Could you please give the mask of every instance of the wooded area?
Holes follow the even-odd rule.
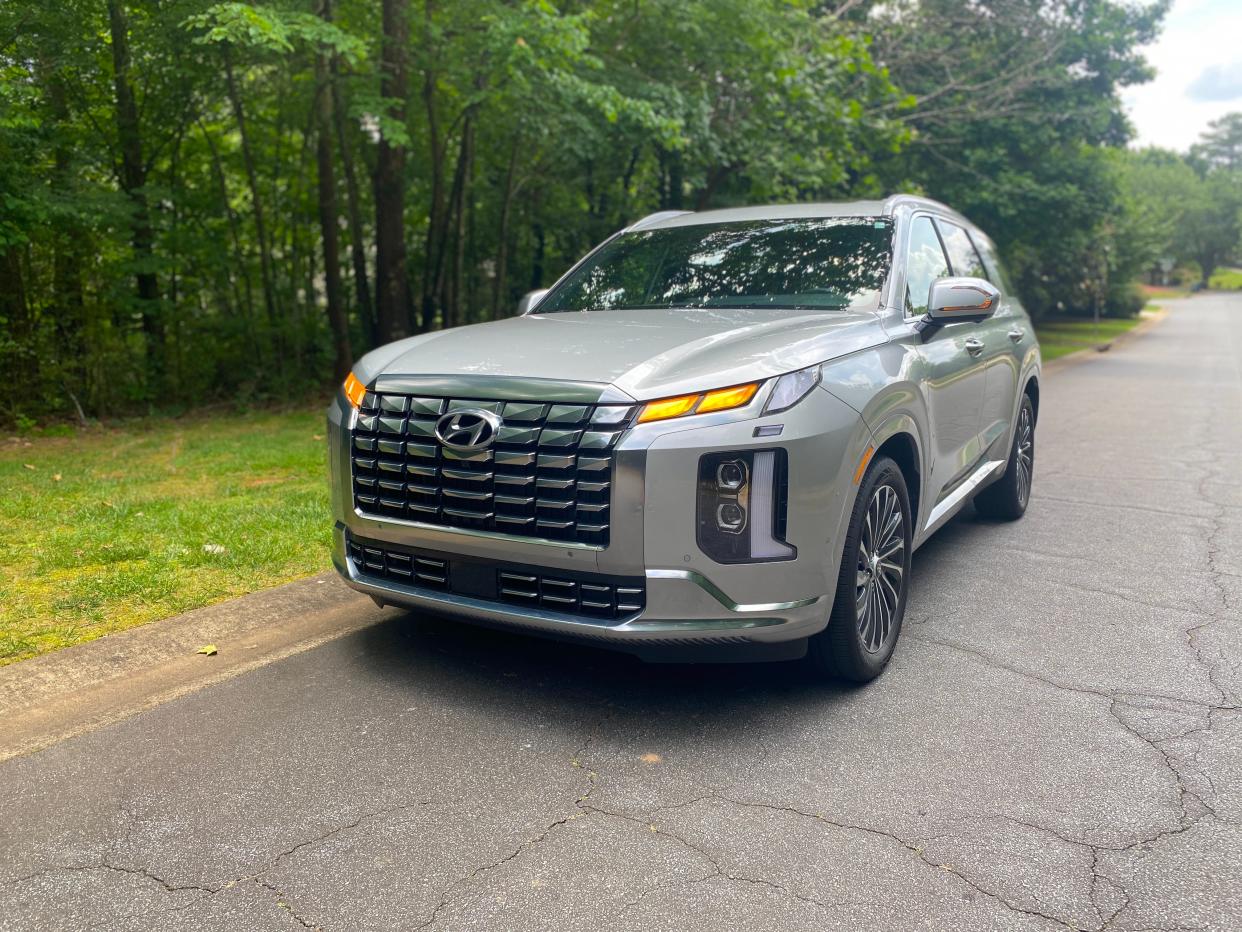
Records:
[[[1034,314],[1100,307],[1108,313],[1135,313],[1133,283],[1162,254],[1197,263],[1205,276],[1237,247],[1242,117],[1222,124],[1197,154],[1130,153],[1118,91],[1148,76],[1138,47],[1155,37],[1166,3],[1137,6],[1115,0],[897,0],[566,0],[290,0],[263,4],[190,0],[8,0],[0,11],[0,418],[9,421],[170,409],[223,398],[255,400],[303,396],[340,377],[365,349],[406,334],[511,315],[521,293],[549,283],[593,244],[651,210],[922,192],[952,204],[995,236]],[[1189,243],[1175,219],[1191,209],[1204,213]]]

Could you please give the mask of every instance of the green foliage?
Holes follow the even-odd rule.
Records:
[[[1209,285],[1211,289],[1234,291],[1242,290],[1242,269],[1229,268],[1217,270],[1210,278]]]
[[[194,42],[198,44],[231,44],[239,47],[282,54],[294,52],[296,43],[336,53],[351,65],[360,65],[366,59],[366,42],[311,13],[238,2],[226,2],[213,5],[206,12],[188,17],[183,24],[195,35]]]
[[[16,0],[0,5],[0,367],[0,420],[86,418],[236,399],[257,403],[302,396],[325,385],[346,338],[353,356],[391,335],[506,316],[524,291],[547,284],[592,245],[647,212],[922,191],[962,209],[996,237],[1032,310],[1133,311],[1136,298],[1129,286],[1175,234],[1159,204],[1130,183],[1117,149],[1128,137],[1118,92],[1148,74],[1138,48],[1152,38],[1166,3],[1136,5],[1116,0],[994,0],[984,17],[970,0],[906,0],[827,5],[811,0],[428,0],[269,0],[265,2]],[[381,334],[376,312],[379,216],[399,200],[405,254],[392,260],[409,302]],[[1196,178],[1217,174],[1232,137],[1227,125],[1193,161]],[[345,327],[329,328],[327,261],[343,280]],[[1230,221],[1206,201],[1198,228],[1226,240]],[[375,200],[380,164],[399,165],[393,194]],[[1205,246],[1185,243],[1177,258],[1213,265]],[[317,171],[332,171],[324,215]]]
[[[1123,180],[1130,198],[1145,205],[1149,214],[1161,219],[1153,222],[1153,230],[1158,231],[1157,253],[1182,264],[1193,263],[1199,270],[1198,282],[1207,284],[1217,266],[1237,253],[1242,232],[1242,170],[1230,166],[1229,158],[1219,144],[1205,144],[1193,147],[1189,157],[1162,150],[1152,149],[1127,154],[1123,163]],[[1204,139],[1211,139],[1216,130],[1211,128]],[[1212,125],[1217,127],[1228,122],[1226,118]],[[1214,157],[1206,157],[1204,152],[1217,152]]]

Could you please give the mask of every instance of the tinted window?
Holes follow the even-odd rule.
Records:
[[[1001,265],[994,245],[987,237],[980,234],[977,231],[971,234],[971,238],[983,260],[987,273],[986,278],[1005,292],[1012,292],[1006,273]]]
[[[921,216],[914,219],[912,225],[906,265],[906,307],[909,314],[918,315],[926,312],[930,288],[935,279],[950,275],[949,267],[939,239],[930,218]]]
[[[961,226],[938,219],[937,223],[941,233],[954,275],[982,278],[987,278],[983,264],[965,230]]]
[[[891,251],[891,220],[852,217],[692,225],[623,234],[610,242],[539,304],[538,313],[654,308],[709,308],[732,307],[829,310],[877,300],[889,268]]]

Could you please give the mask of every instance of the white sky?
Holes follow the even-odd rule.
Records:
[[[1242,0],[1175,0],[1159,39],[1145,50],[1149,62],[1158,73],[1150,83],[1124,90],[1123,99],[1136,130],[1135,146],[1154,145],[1184,151],[1195,142],[1210,121],[1232,111],[1242,111]]]

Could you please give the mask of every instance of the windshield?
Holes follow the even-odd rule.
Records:
[[[892,225],[889,219],[849,217],[690,225],[623,234],[608,243],[538,304],[537,313],[663,308],[767,308],[797,310],[833,310],[877,300],[889,267]]]

